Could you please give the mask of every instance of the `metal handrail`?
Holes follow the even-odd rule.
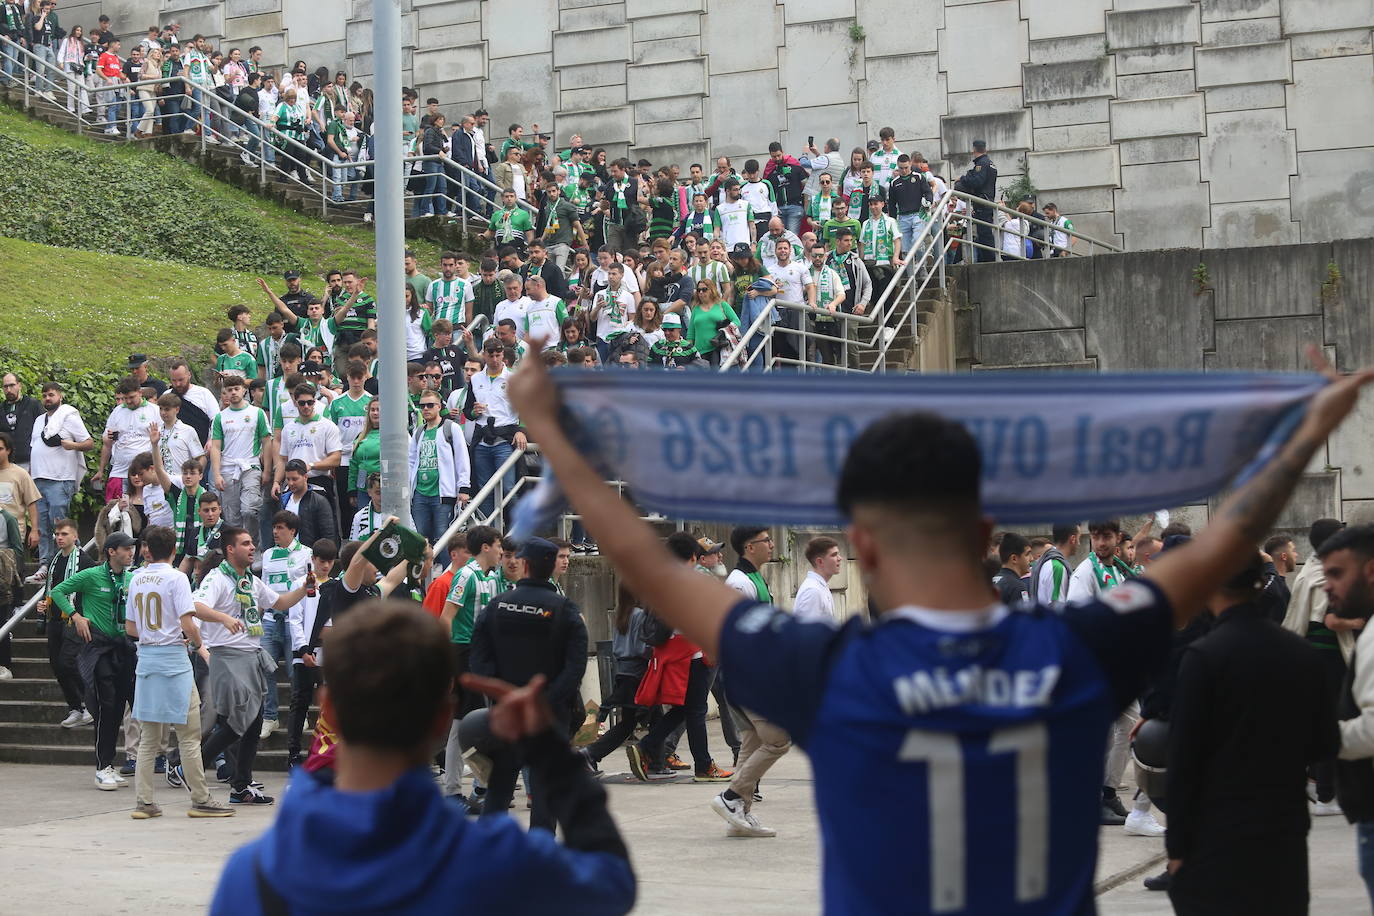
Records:
[[[11,618],[4,624],[0,626],[0,641],[12,632],[24,618],[28,614],[34,609],[45,593],[41,587],[19,610],[15,611]],[[89,550],[97,544],[94,537],[79,549],[83,552]]]
[[[502,481],[506,473],[513,470],[519,459],[531,449],[527,448],[523,449],[515,449],[506,461],[496,470],[488,481],[477,493],[473,495],[443,533],[435,542],[433,548],[435,555],[440,555],[454,535],[466,527],[484,500],[502,487]]]

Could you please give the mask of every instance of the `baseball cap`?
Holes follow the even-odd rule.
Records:
[[[572,147],[569,152],[580,153],[585,155],[592,153],[592,148],[585,146]]]
[[[303,363],[299,370],[301,374],[306,376],[317,375],[322,375],[323,371],[323,365],[315,360],[311,360]]]
[[[557,546],[547,539],[533,536],[519,550],[516,555],[518,559],[549,560],[556,558],[558,551]]]
[[[668,313],[663,316],[661,323],[661,328],[667,328],[672,327],[681,329],[682,325],[680,317],[675,313]]]
[[[283,275],[284,280],[288,280],[299,279],[301,275],[299,271],[293,270],[288,270]]]
[[[709,537],[703,536],[696,541],[701,550],[703,555],[713,553],[721,552],[724,543],[712,541]]]
[[[137,542],[129,535],[121,531],[115,531],[107,536],[103,546],[102,550],[107,550],[135,546]]]
[[[148,360],[147,355],[140,353],[132,353],[128,360],[127,368],[131,370],[139,367],[145,364]]]
[[[747,257],[751,255],[752,249],[748,243],[740,242],[734,244],[730,251],[730,256],[735,257]]]
[[[877,151],[880,147],[880,143],[876,140],[869,140],[867,144],[867,151]]]

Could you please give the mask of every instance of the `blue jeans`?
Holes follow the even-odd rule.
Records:
[[[188,93],[190,97],[189,101],[183,99],[183,110],[189,119],[188,127],[199,128],[207,118],[207,113],[204,108],[202,90],[197,88],[192,88],[191,83],[186,82]]]
[[[23,75],[24,65],[20,60],[19,53],[7,46],[0,46],[0,74],[7,85],[13,82],[15,73]]]
[[[352,181],[354,169],[349,165],[344,165],[351,161],[335,157],[333,161],[337,164],[332,170],[333,186],[331,197],[333,201],[341,203],[344,199],[343,183]],[[349,183],[348,190],[348,197],[351,201],[356,196],[357,186]]]
[[[436,213],[441,210],[437,203],[436,195],[440,188],[442,169],[441,163],[437,161],[426,161],[421,164],[422,168],[421,173],[422,178],[417,189],[417,196],[414,207],[414,216],[418,218]]]
[[[1371,900],[1374,903],[1374,821],[1363,821],[1356,824],[1359,873],[1364,881]]]
[[[56,86],[51,77],[53,71],[40,63],[36,65],[35,89],[51,92],[55,91]],[[35,57],[40,61],[45,62],[55,68],[57,64],[56,54],[51,46],[44,44],[36,44],[32,49]]]
[[[925,222],[919,214],[905,214],[897,218],[902,244],[901,249],[904,255],[912,253],[916,238],[921,234],[925,226]]]
[[[39,553],[41,562],[46,566],[54,551],[52,536],[55,523],[67,517],[71,501],[76,491],[76,481],[36,479],[35,483],[40,493],[40,498],[37,505],[39,536]]]
[[[795,234],[799,234],[803,213],[803,207],[799,204],[783,204],[778,206],[778,215],[784,223],[785,229]]]
[[[416,492],[412,494],[411,511],[416,531],[421,534],[432,544],[441,536],[453,519],[453,504],[444,502],[439,495],[424,495]],[[435,557],[435,564],[439,564],[439,556]]]
[[[279,618],[276,612],[269,612],[263,614],[263,634],[260,641],[262,647],[276,660],[291,664],[291,658],[289,634],[284,612]],[[268,689],[264,698],[263,719],[278,720],[278,689],[275,677],[269,677]]]
[[[186,128],[186,120],[182,114],[183,98],[178,95],[159,96],[162,107],[163,134],[181,133]]]
[[[472,485],[474,493],[484,487],[497,471],[510,457],[514,450],[512,443],[500,440],[492,443],[477,443],[473,450]],[[484,499],[479,511],[484,517],[493,514],[495,507],[495,493]],[[502,477],[502,485],[507,495],[516,484],[516,475],[513,468]]]

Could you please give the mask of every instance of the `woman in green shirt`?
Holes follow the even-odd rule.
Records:
[[[362,508],[366,502],[365,489],[368,476],[373,473],[380,473],[380,399],[373,399],[368,406],[365,422],[355,443],[349,467],[348,489],[355,508]]]
[[[738,316],[732,307],[722,299],[714,281],[708,278],[701,278],[696,281],[691,307],[690,327],[687,340],[694,345],[698,354],[715,366],[720,363],[715,340],[719,328],[726,323],[739,324]]]

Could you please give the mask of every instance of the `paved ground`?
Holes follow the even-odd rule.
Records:
[[[161,783],[156,796],[166,813],[160,820],[134,821],[127,816],[134,799],[131,787],[112,794],[96,791],[86,768],[6,765],[0,778],[0,850],[6,902],[24,901],[23,912],[31,916],[79,911],[98,914],[196,912],[207,904],[227,851],[261,831],[272,819],[273,810],[240,810],[235,818],[215,820],[186,819],[187,794]],[[763,786],[766,800],[755,812],[780,833],[775,840],[726,839],[723,824],[706,805],[719,786],[682,783],[642,785],[622,777],[607,777],[613,810],[631,847],[640,881],[640,913],[670,912],[682,916],[742,911],[752,914],[801,914],[818,912],[818,843],[811,801],[811,771],[804,754],[792,753],[778,765]],[[1099,867],[1100,909],[1105,915],[1170,913],[1166,897],[1140,889],[1140,877],[1158,870],[1162,840],[1124,836],[1119,829],[1103,829]],[[1312,836],[1313,912],[1329,916],[1370,912],[1354,864],[1353,830],[1339,817],[1318,820]],[[263,778],[272,794],[280,792],[282,776],[270,773]],[[607,771],[625,768],[622,755],[607,759]],[[523,796],[517,796],[517,814],[523,816]],[[215,795],[223,800],[224,786],[216,786]]]

